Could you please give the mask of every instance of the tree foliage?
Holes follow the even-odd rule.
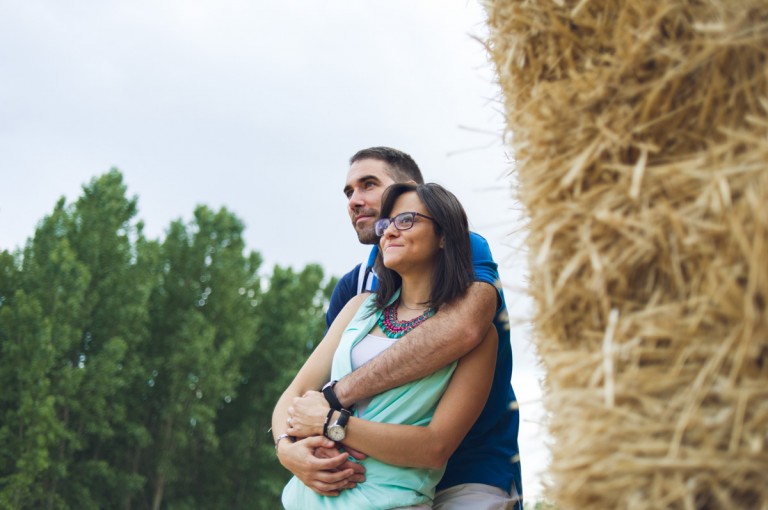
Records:
[[[120,171],[113,170],[85,185],[80,199],[68,206],[62,198],[42,221],[22,251],[0,253],[0,421],[0,509],[172,509],[227,508],[271,509],[279,507],[279,493],[288,476],[275,460],[269,428],[272,405],[324,332],[323,312],[334,282],[325,282],[322,269],[312,264],[300,271],[278,267],[264,277],[259,253],[245,251],[242,222],[229,211],[198,207],[191,222],[174,221],[161,241],[147,239],[137,215],[137,198],[128,198]]]

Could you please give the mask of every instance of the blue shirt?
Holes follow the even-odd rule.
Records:
[[[518,442],[519,418],[518,404],[511,385],[512,359],[509,319],[498,273],[497,265],[493,260],[487,241],[481,235],[470,233],[475,281],[485,282],[494,286],[498,294],[498,306],[494,321],[498,336],[498,348],[494,378],[487,402],[477,421],[449,460],[444,476],[438,486],[439,490],[466,483],[480,483],[495,486],[509,492],[514,482],[518,494],[522,495],[521,471]],[[359,283],[366,279],[372,283],[367,290],[375,289],[375,277],[371,271],[379,247],[374,246],[366,265],[360,264],[341,278],[334,290],[326,316],[326,322],[329,326],[346,303],[367,287]]]

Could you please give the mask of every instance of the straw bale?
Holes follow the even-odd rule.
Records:
[[[485,0],[489,30],[488,48],[503,92],[509,142],[515,157],[520,199],[527,212],[531,294],[535,302],[534,341],[546,372],[544,403],[552,436],[548,494],[560,509],[626,509],[768,508],[768,95],[768,0],[659,0],[651,2],[620,0]]]

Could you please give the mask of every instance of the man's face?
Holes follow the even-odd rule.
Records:
[[[374,244],[379,241],[374,231],[374,223],[380,212],[382,194],[386,188],[395,182],[389,174],[387,164],[382,161],[374,159],[363,159],[353,163],[350,168],[344,189],[344,193],[348,200],[348,212],[361,244]]]

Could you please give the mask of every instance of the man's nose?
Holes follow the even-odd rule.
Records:
[[[363,199],[363,194],[358,191],[359,190],[354,190],[349,197],[349,208],[353,210],[358,208],[364,206],[365,203]]]

